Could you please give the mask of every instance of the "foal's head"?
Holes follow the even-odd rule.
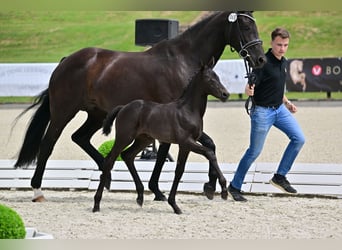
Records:
[[[199,74],[199,78],[198,80],[200,81],[199,85],[201,85],[207,95],[211,95],[219,99],[224,102],[228,99],[229,95],[229,93],[225,87],[220,81],[218,75],[214,72],[212,68],[214,64],[209,66],[207,65],[202,66],[202,67]]]

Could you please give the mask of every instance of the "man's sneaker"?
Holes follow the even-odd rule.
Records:
[[[291,186],[289,182],[286,178],[287,177],[278,174],[274,174],[274,176],[270,181],[270,183],[274,186],[278,188],[284,192],[291,194],[293,194],[297,193],[296,189],[295,189]]]
[[[242,202],[246,202],[247,200],[248,199],[244,198],[241,191],[235,188],[230,184],[228,187],[228,192],[230,197],[234,199],[235,201]]]

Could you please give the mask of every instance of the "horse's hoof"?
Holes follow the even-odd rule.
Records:
[[[204,186],[203,191],[204,189],[204,193],[209,200],[213,200],[215,192],[215,190],[209,183],[205,183]]]
[[[223,200],[227,200],[228,196],[228,192],[226,191],[222,191],[221,193],[221,197]]]
[[[154,201],[167,201],[167,199],[165,195],[161,194],[157,195],[155,195]]]
[[[92,212],[96,213],[94,212],[99,212],[100,210],[100,208],[98,207],[94,207],[92,211]]]
[[[39,196],[38,196],[32,199],[32,202],[46,202],[47,201],[43,195]]]

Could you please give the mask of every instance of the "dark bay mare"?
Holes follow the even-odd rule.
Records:
[[[266,61],[261,41],[258,36],[256,24],[251,12],[217,12],[194,25],[174,39],[162,41],[144,52],[124,52],[95,48],[84,48],[64,58],[55,69],[51,76],[48,88],[40,94],[32,105],[25,110],[22,114],[34,107],[39,106],[32,118],[27,130],[15,166],[19,167],[36,163],[36,169],[31,181],[34,192],[33,201],[45,200],[40,188],[47,161],[53,150],[54,146],[66,125],[70,122],[79,111],[85,111],[88,115],[84,123],[72,136],[72,140],[76,143],[97,163],[98,167],[102,169],[104,158],[90,142],[92,135],[102,127],[102,122],[108,112],[118,105],[122,105],[137,99],[149,100],[161,103],[166,103],[174,100],[180,96],[190,77],[199,69],[202,62],[206,63],[213,57],[217,61],[228,44],[247,60],[250,67],[261,67]],[[151,177],[149,187],[159,201],[166,198],[159,190],[158,183],[161,170],[171,144],[160,144],[155,168]],[[212,197],[215,190],[216,180],[215,172],[210,164],[209,171],[210,182],[206,184],[207,196]],[[203,132],[199,139],[200,143],[215,150],[215,145],[208,135]]]
[[[129,103],[124,106],[116,106],[107,116],[104,122],[103,131],[107,136],[111,131],[111,127],[115,118],[115,142],[114,146],[109,154],[105,159],[103,166],[103,171],[97,191],[94,197],[94,205],[93,212],[100,211],[100,203],[105,185],[105,181],[109,179],[116,159],[120,155],[125,162],[134,180],[138,194],[137,201],[139,205],[143,205],[143,199],[144,187],[135,168],[134,159],[139,152],[156,139],[163,143],[170,143],[178,144],[179,149],[174,179],[169,196],[168,201],[176,214],[182,214],[181,209],[176,205],[175,197],[179,182],[184,171],[186,161],[190,151],[200,154],[206,157],[215,170],[222,190],[221,195],[223,199],[227,199],[227,195],[226,180],[219,168],[214,150],[197,143],[197,141],[201,135],[203,130],[203,116],[205,112],[207,104],[207,98],[209,94],[214,96],[222,101],[226,101],[229,96],[229,94],[213,70],[207,66],[203,66],[200,70],[192,79],[180,98],[176,101],[164,104],[143,100],[136,100]],[[123,150],[128,146],[134,141],[134,143],[128,149]]]

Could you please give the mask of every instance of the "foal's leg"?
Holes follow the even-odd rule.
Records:
[[[170,147],[171,144],[167,143],[161,143],[158,149],[157,155],[157,159],[149,182],[149,189],[153,192],[155,196],[154,200],[159,201],[165,201],[167,200],[165,195],[160,191],[159,186],[158,184],[163,165],[164,165],[167,155],[169,151]]]
[[[101,175],[100,176],[100,180],[99,185],[97,189],[96,193],[94,197],[94,206],[92,211],[95,212],[101,211],[100,210],[100,201],[101,201],[104,188],[106,179],[108,179],[108,175],[110,175],[110,169],[108,174],[108,171],[103,171]]]
[[[98,188],[94,197],[94,203],[93,212],[98,212],[100,209],[100,201],[101,201],[104,188],[108,179],[111,179],[111,170],[112,170],[115,163],[115,161],[125,147],[130,144],[131,141],[127,142],[128,143],[123,143],[117,140],[116,141],[114,147],[112,148],[110,152],[104,160],[104,162],[102,166],[102,173],[100,177],[100,180]]]
[[[179,151],[177,161],[174,180],[172,185],[170,193],[168,198],[168,202],[171,206],[176,214],[180,214],[182,213],[181,209],[177,206],[175,198],[178,187],[178,185],[184,172],[185,164],[188,157],[190,151],[186,149],[179,146]]]
[[[204,193],[208,199],[212,200],[214,197],[215,192],[216,188],[217,172],[216,174],[215,167],[211,164],[213,163],[209,162],[209,174],[208,172],[209,178],[209,182],[205,183],[203,188],[204,192]],[[202,132],[202,134],[198,140],[202,145],[208,148],[210,148],[215,154],[216,148],[214,142],[206,133]]]
[[[121,157],[125,162],[133,178],[135,183],[136,189],[138,195],[136,200],[138,204],[138,205],[142,206],[143,204],[144,187],[134,165],[134,160],[137,154],[149,145],[154,141],[153,139],[145,136],[141,136],[141,137],[136,138],[132,146],[131,146],[127,149],[121,153]]]
[[[217,174],[222,191],[221,190],[221,195],[222,199],[227,199],[228,193],[227,191],[226,180],[223,174],[218,165],[217,159],[215,153],[215,152],[208,148],[193,141],[189,141],[186,145],[190,148],[190,150],[196,153],[200,154],[204,156],[209,160],[211,165]]]

